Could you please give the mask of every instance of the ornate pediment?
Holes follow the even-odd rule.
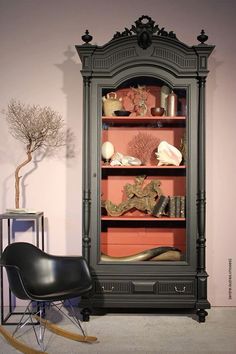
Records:
[[[168,37],[174,39],[178,39],[173,31],[167,32],[164,27],[160,28],[158,24],[155,24],[155,21],[152,20],[151,17],[144,15],[140,17],[130,29],[126,28],[123,32],[116,32],[112,39],[114,39],[122,37],[132,36],[136,35],[137,37],[138,44],[141,48],[146,49],[152,44],[152,38],[154,35],[157,36],[161,36]]]

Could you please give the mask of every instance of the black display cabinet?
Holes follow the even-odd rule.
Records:
[[[172,30],[168,31],[157,24],[148,16],[141,16],[131,28],[115,34],[109,42],[101,46],[91,44],[92,38],[88,31],[82,36],[83,44],[75,46],[82,62],[83,90],[83,254],[89,262],[94,284],[91,302],[93,309],[115,309],[190,309],[196,311],[200,322],[204,322],[210,305],[207,299],[207,275],[205,264],[205,89],[208,72],[207,60],[215,46],[206,43],[208,38],[202,29],[193,46],[189,46],[179,40]],[[161,165],[150,156],[140,166],[112,165],[101,157],[101,150],[107,141],[114,147],[114,151],[127,156],[138,140],[139,150],[145,150],[148,143],[155,141],[165,141],[182,152],[182,160],[180,165]],[[168,205],[171,210],[170,201],[184,200],[184,208],[180,214],[166,210],[159,218],[146,210],[141,211],[134,208],[118,216],[116,211],[127,206],[127,188],[136,188],[142,176],[145,176],[141,192],[160,182],[161,194],[168,197]],[[122,101],[122,109],[131,112],[130,116],[105,113],[104,102],[109,99]],[[150,107],[165,105],[166,99],[171,101],[171,94],[175,96],[175,109],[171,112],[170,101],[164,116],[152,116]],[[168,253],[168,258],[154,257],[152,253],[161,247],[171,251],[179,250],[181,257],[171,257],[172,253]],[[112,205],[112,211],[108,210],[108,205]],[[86,299],[80,305],[86,306]]]

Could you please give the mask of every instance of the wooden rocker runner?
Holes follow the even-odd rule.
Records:
[[[80,342],[85,342],[92,343],[97,341],[97,337],[93,336],[82,335],[69,331],[65,330],[59,326],[56,325],[47,320],[43,319],[39,320],[41,319],[37,316],[34,317],[43,324],[47,329],[56,334],[69,339]]]
[[[62,328],[54,324],[47,320],[42,320],[41,318],[41,323],[49,330],[54,333],[61,336],[75,341],[82,342],[93,343],[97,341],[97,338],[93,336],[85,336],[72,332],[65,330]],[[16,349],[26,354],[47,354],[47,352],[35,349],[31,347],[14,337],[13,334],[8,331],[2,326],[0,326],[0,333],[8,342],[11,345]],[[40,320],[39,316],[35,316],[37,320]]]

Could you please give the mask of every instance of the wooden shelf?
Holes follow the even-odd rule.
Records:
[[[169,123],[167,124],[174,123],[178,123],[183,122],[187,119],[186,118],[185,116],[177,116],[171,117],[167,116],[155,117],[151,116],[141,117],[123,117],[103,116],[102,118],[102,122],[104,123],[123,124],[134,124],[145,123],[143,124],[150,123]]]
[[[101,168],[102,167],[104,169],[161,169],[161,170],[165,169],[169,170],[176,169],[186,169],[186,167],[185,165],[175,166],[158,166],[150,165],[132,166],[114,166],[102,164]]]
[[[183,218],[178,218],[162,217],[158,218],[153,216],[121,216],[115,217],[117,216],[102,216],[101,219],[103,221],[152,221],[156,222],[163,221],[172,221],[170,222],[177,221],[184,221],[187,219]]]

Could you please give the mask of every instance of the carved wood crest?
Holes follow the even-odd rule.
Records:
[[[114,39],[122,37],[136,35],[137,37],[138,44],[141,48],[146,49],[152,44],[152,39],[153,35],[171,37],[169,38],[178,39],[173,31],[169,32],[165,31],[164,27],[160,29],[158,24],[155,25],[155,21],[152,20],[151,17],[143,15],[136,22],[135,20],[135,25],[132,25],[131,29],[125,28],[126,29],[122,32],[116,32],[116,33],[113,38]]]

